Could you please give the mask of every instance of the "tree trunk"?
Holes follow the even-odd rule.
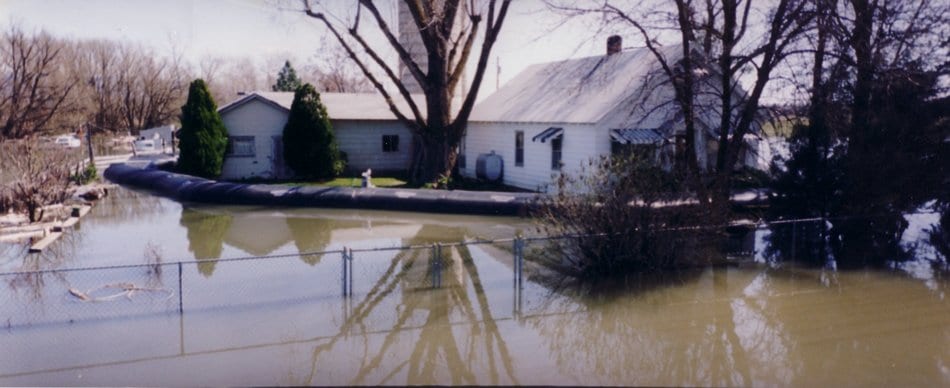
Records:
[[[450,177],[458,156],[458,144],[457,140],[453,145],[448,139],[426,138],[420,138],[422,156],[414,174],[412,178],[415,184],[432,183],[439,183],[444,179]]]

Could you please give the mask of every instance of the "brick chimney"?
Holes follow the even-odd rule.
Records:
[[[622,50],[622,38],[618,35],[613,35],[607,38],[607,55],[610,55],[618,53]]]

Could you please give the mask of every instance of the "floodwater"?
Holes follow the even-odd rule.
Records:
[[[121,189],[81,221],[80,228],[45,254],[25,255],[18,247],[0,246],[0,272],[107,266],[95,271],[58,271],[0,276],[0,385],[389,385],[421,384],[915,386],[950,385],[950,304],[946,301],[947,279],[906,271],[804,269],[789,265],[746,265],[672,274],[661,282],[634,282],[628,291],[591,295],[556,286],[531,269],[531,256],[547,254],[529,245],[527,276],[522,288],[515,287],[511,242],[442,247],[442,265],[433,266],[431,243],[508,237],[533,231],[529,222],[515,218],[454,216],[368,211],[206,206],[189,205]],[[69,294],[69,288],[86,293],[97,301],[84,302]],[[136,293],[102,286],[119,283],[135,284]],[[352,261],[344,261],[339,249],[354,248]],[[411,250],[368,250],[413,245]],[[259,260],[229,260],[250,256],[270,256]],[[344,296],[344,281],[352,291]]]

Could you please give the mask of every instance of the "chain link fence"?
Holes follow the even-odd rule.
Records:
[[[173,313],[177,314],[225,309],[253,308],[278,304],[302,303],[339,295],[339,290],[325,286],[338,279],[341,271],[338,260],[325,260],[328,255],[338,259],[342,252],[332,251],[288,255],[85,268],[76,268],[0,273],[0,283],[6,290],[0,293],[0,326],[8,328],[122,318],[130,318]]]
[[[553,254],[548,248],[554,240],[581,237],[563,236],[484,240],[366,249],[348,249],[279,255],[87,268],[76,268],[0,273],[0,286],[7,289],[0,293],[0,327],[12,328],[85,321],[160,315],[266,308],[299,304],[337,306],[342,295],[344,301],[340,319],[346,321],[358,316],[361,328],[390,326],[394,319],[412,319],[403,312],[428,297],[431,303],[448,303],[437,298],[453,298],[474,293],[491,301],[493,306],[511,306],[508,318],[550,313],[552,299],[545,296],[545,292],[523,292],[525,287],[547,288],[536,285],[539,265]],[[747,244],[741,243],[732,250],[742,251]],[[449,290],[448,294],[432,293],[433,290]]]

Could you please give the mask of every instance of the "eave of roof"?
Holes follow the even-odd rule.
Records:
[[[397,120],[396,116],[390,109],[383,97],[375,93],[320,93],[321,101],[326,107],[331,120],[355,120],[378,121]],[[294,93],[288,92],[252,92],[222,107],[218,110],[220,114],[224,114],[254,100],[260,101],[281,110],[289,112],[293,101]],[[394,99],[396,106],[403,114],[410,114],[409,104],[398,97]],[[412,97],[422,114],[425,115],[425,99],[423,95],[413,95]]]

